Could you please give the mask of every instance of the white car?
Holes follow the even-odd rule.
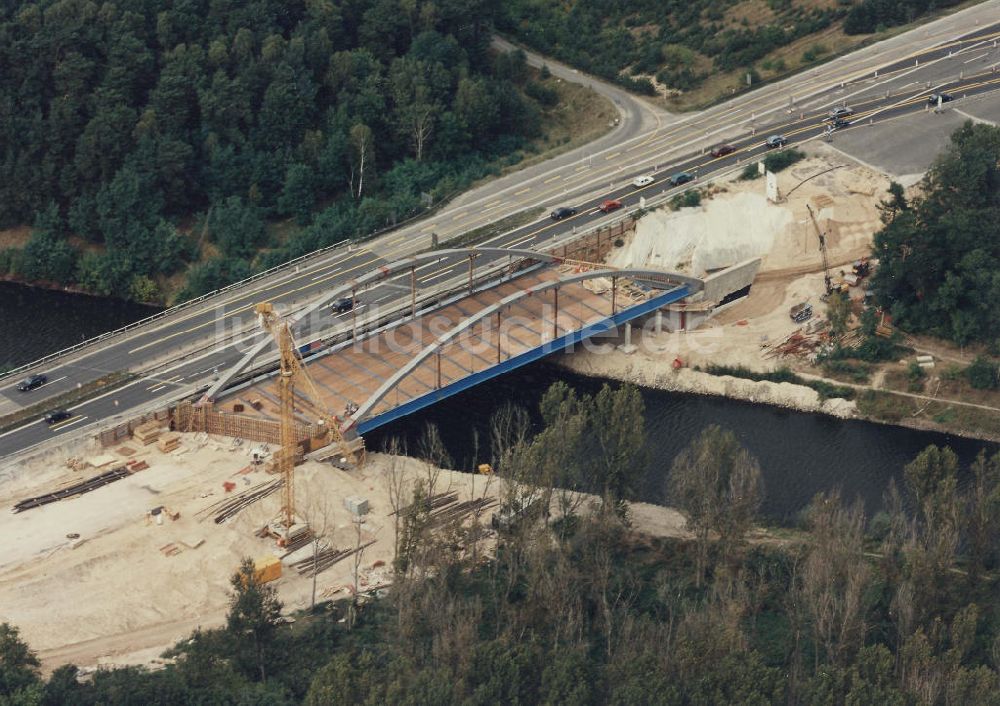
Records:
[[[654,177],[650,175],[643,175],[635,178],[632,183],[635,187],[639,188],[647,186],[654,182]]]

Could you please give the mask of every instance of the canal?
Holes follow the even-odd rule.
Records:
[[[967,466],[983,448],[990,454],[999,450],[998,445],[950,435],[804,413],[721,398],[646,389],[641,390],[645,405],[648,460],[640,499],[663,503],[665,478],[672,461],[693,436],[712,423],[731,430],[760,462],[766,490],[761,513],[773,522],[790,523],[816,493],[839,487],[845,499],[862,498],[869,516],[883,507],[882,497],[891,477],[902,487],[903,467],[929,444],[950,446]],[[490,417],[503,401],[509,400],[529,410],[538,425],[537,405],[548,386],[561,378],[581,393],[595,394],[603,383],[596,379],[580,376],[543,362],[494,380],[370,433],[366,438],[369,449],[380,450],[394,437],[404,441],[409,449],[415,449],[427,423],[437,424],[447,449],[459,469],[472,469],[478,461],[489,460],[489,449],[482,449],[479,460],[474,458],[476,434],[481,446],[488,442]]]
[[[73,345],[86,339],[120,327],[156,313],[158,308],[124,301],[30,287],[10,282],[0,282],[0,313],[0,369],[11,368],[36,360],[44,355]]]

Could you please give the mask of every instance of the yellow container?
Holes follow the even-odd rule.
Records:
[[[255,560],[254,570],[256,579],[260,583],[267,583],[281,577],[282,573],[282,567],[280,559],[273,555],[266,555]]]

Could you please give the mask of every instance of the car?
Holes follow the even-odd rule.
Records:
[[[788,141],[784,135],[776,134],[768,137],[765,142],[766,148],[771,149],[781,147],[786,145]]]
[[[686,172],[679,172],[670,177],[669,181],[672,186],[678,186],[694,180],[694,175]]]
[[[652,175],[642,175],[635,178],[632,183],[634,187],[641,188],[652,184],[655,180]]]
[[[832,109],[825,120],[834,121],[854,115],[854,110],[845,105]]]
[[[68,419],[72,417],[72,414],[66,410],[56,410],[45,415],[44,420],[47,425],[53,425],[57,423]]]
[[[622,208],[623,205],[621,201],[616,199],[610,199],[602,202],[599,206],[598,209],[604,213],[609,213],[615,210]]]
[[[736,148],[732,145],[728,144],[723,144],[717,146],[711,150],[710,154],[712,158],[719,158],[735,152]]]
[[[48,380],[46,375],[42,374],[33,374],[26,378],[17,385],[17,389],[22,392],[26,392],[37,388],[47,383]]]
[[[831,132],[835,130],[847,127],[851,125],[850,121],[842,119],[837,119],[828,124],[827,131]]]
[[[945,93],[937,93],[931,94],[928,98],[928,103],[933,106],[939,104],[939,98],[941,103],[953,101],[953,96],[949,94]]]
[[[573,207],[557,207],[550,215],[551,218],[556,221],[564,219],[573,216],[577,214],[577,209]]]
[[[353,310],[355,303],[353,298],[349,297],[345,297],[337,300],[331,305],[331,311],[335,314],[344,313]]]

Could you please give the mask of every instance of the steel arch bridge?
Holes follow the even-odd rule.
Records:
[[[330,410],[340,410],[341,431],[346,437],[365,433],[495,377],[596,336],[699,292],[704,282],[685,275],[644,268],[622,269],[602,268],[560,273],[567,261],[557,256],[525,249],[477,248],[436,251],[382,266],[328,292],[297,315],[296,321],[342,296],[355,294],[370,285],[411,273],[413,308],[393,325],[341,343],[322,354],[309,357],[307,364],[323,400],[309,400],[299,393],[302,410],[316,407],[316,401]],[[469,283],[457,286],[468,291],[447,304],[421,312],[416,307],[415,269],[431,261],[461,258],[469,259]],[[505,282],[475,289],[472,276],[475,259],[484,255],[505,256],[540,265]],[[275,418],[272,402],[277,398],[273,380],[264,380],[222,395],[220,403],[232,402],[266,417]],[[245,368],[248,361],[271,342],[265,339],[207,393],[214,398],[228,380]]]

